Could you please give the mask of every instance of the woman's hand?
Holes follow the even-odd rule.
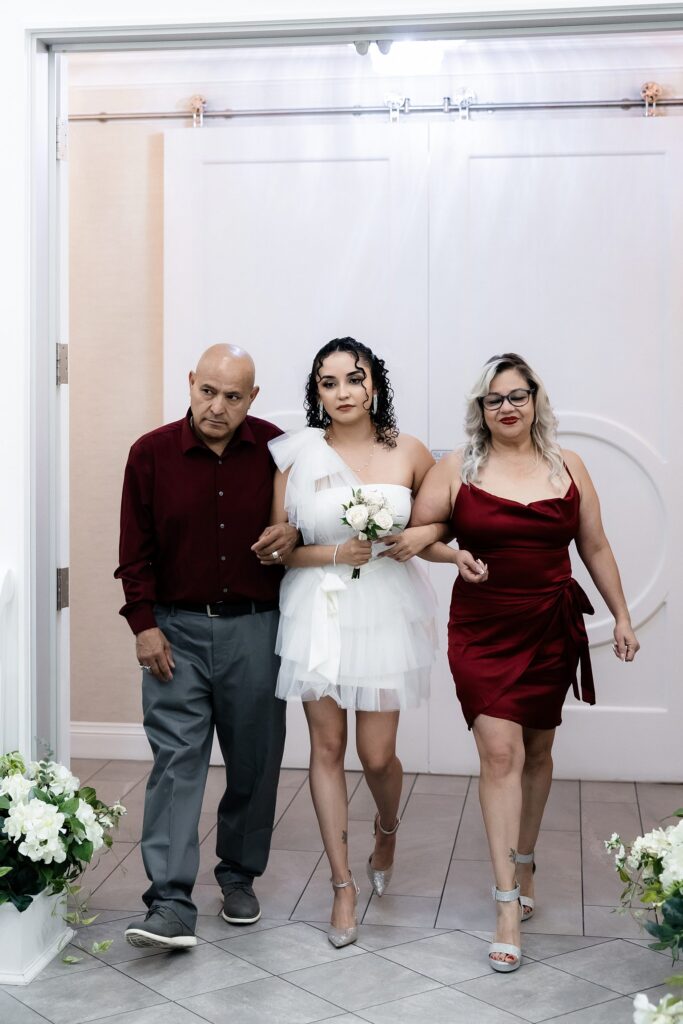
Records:
[[[379,558],[388,557],[400,562],[404,562],[415,556],[433,541],[433,527],[429,526],[422,527],[410,527],[399,533],[388,535],[379,539],[382,544],[386,545],[387,549],[379,554]]]
[[[366,540],[360,540],[354,537],[338,547],[336,558],[336,563],[349,565],[355,567],[359,567],[368,563],[371,557],[372,551],[372,545],[370,541]]]
[[[462,549],[457,549],[453,551],[453,560],[457,566],[461,577],[467,582],[474,583],[481,583],[488,580],[488,567],[479,559],[475,559],[470,552]]]
[[[630,620],[618,620],[615,625],[613,634],[614,638],[613,650],[616,657],[623,662],[632,662],[636,654],[641,647],[632,628]]]

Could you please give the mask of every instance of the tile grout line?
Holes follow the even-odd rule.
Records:
[[[450,856],[440,895],[433,926],[436,927],[445,894],[445,890],[452,865],[456,846],[462,824],[466,804],[472,783],[473,776],[469,776],[467,787],[463,800],[461,811],[456,829]]]
[[[579,852],[580,864],[581,886],[581,906],[582,928],[582,935],[586,936],[585,915],[585,898],[584,875],[583,838],[583,790],[582,792],[583,783],[579,779]]]

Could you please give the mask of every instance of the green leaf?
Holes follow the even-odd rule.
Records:
[[[92,803],[92,801],[97,799],[95,789],[91,787],[82,787],[78,792],[79,797],[88,803]]]
[[[83,958],[79,957],[76,957],[72,955],[67,955],[62,958],[62,961],[64,964],[71,965],[81,962]]]
[[[60,809],[62,813],[69,816],[75,814],[78,809],[79,805],[79,800],[76,798],[70,798],[61,805]]]
[[[0,878],[3,877],[9,873],[13,870],[12,866],[2,866],[4,867],[0,867]]]
[[[78,843],[74,843],[71,850],[78,859],[88,862],[91,860],[94,850],[93,843],[87,839]]]
[[[91,947],[91,952],[94,954],[105,952],[110,948],[113,943],[113,940],[104,940],[100,942],[94,942]]]
[[[11,801],[7,795],[2,795],[0,798],[0,809],[9,809],[11,805]]]
[[[666,979],[667,983],[675,987],[683,987],[683,974],[678,975],[674,975]]]
[[[87,918],[82,918],[80,922],[82,926],[87,926],[93,923],[100,916],[99,913]]]

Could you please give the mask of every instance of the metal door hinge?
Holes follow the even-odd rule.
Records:
[[[57,385],[68,384],[68,344],[58,343],[56,347],[56,381]]]
[[[57,568],[57,610],[60,611],[69,607],[69,567]]]
[[[65,161],[68,157],[68,120],[65,118],[58,118],[56,124],[56,159],[59,161]]]

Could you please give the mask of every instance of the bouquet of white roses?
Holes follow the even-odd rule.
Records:
[[[109,833],[126,809],[120,804],[108,806],[98,800],[94,789],[80,786],[79,780],[63,765],[47,760],[26,764],[18,752],[0,757],[0,904],[11,902],[21,913],[31,904],[33,897],[45,890],[51,893],[69,892],[73,881],[83,872],[96,850],[113,843]]]
[[[342,505],[343,514],[341,520],[343,524],[349,526],[357,533],[360,540],[369,540],[374,541],[387,534],[395,525],[395,519],[393,509],[383,493],[375,488],[363,490],[359,488],[352,490],[352,497],[348,504]],[[360,567],[355,567],[352,574],[352,580],[360,577]]]

